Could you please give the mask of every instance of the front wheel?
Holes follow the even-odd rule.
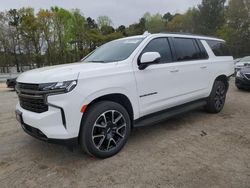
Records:
[[[221,81],[215,81],[212,91],[207,101],[206,110],[210,113],[219,113],[223,108],[225,103],[227,91],[227,87],[225,83]]]
[[[81,127],[80,136],[80,144],[83,150],[89,154],[98,158],[107,158],[112,156],[118,153],[123,147],[126,143],[130,133],[131,129],[131,123],[129,115],[125,108],[121,105],[117,103],[108,101],[103,101],[95,104],[90,107],[90,108],[84,116]]]

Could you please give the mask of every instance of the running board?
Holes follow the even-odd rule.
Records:
[[[159,123],[168,119],[174,116],[179,115],[186,112],[191,111],[198,108],[205,106],[207,103],[205,99],[203,100],[201,100],[189,103],[175,107],[152,114],[146,116],[134,121],[134,127],[140,127],[144,126],[153,125]]]

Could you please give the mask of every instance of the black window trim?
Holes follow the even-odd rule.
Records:
[[[158,37],[151,39],[141,51],[139,56],[138,57],[137,63],[139,66],[141,57],[143,54],[144,49],[148,46],[150,42],[156,39],[158,39],[162,38],[166,39],[167,42],[169,46],[171,55],[171,61],[169,62],[161,62],[157,64],[167,64],[172,63],[175,58],[175,55],[173,53],[173,46],[170,41],[169,39],[172,37],[168,37],[162,36],[164,37]]]
[[[200,56],[203,52],[201,48],[205,49],[204,50],[204,54],[205,53],[204,55],[207,57],[201,57],[202,59],[200,60],[208,60],[209,58],[209,56],[206,49],[201,40],[202,39],[195,39],[197,45],[200,51]]]
[[[176,47],[175,47],[173,39],[176,38],[186,39],[190,39],[194,41],[192,42],[196,42],[193,44],[195,44],[195,48],[199,51],[200,51],[200,55],[202,52],[197,42],[197,40],[201,40],[196,38],[182,37],[169,37],[169,40],[171,40],[171,42],[175,57],[172,59],[176,60],[171,63],[179,63],[188,62],[195,61],[208,60],[209,58],[208,54],[207,53],[206,48],[205,51],[207,55],[207,58],[203,58],[190,60],[185,60],[179,61],[177,60]]]

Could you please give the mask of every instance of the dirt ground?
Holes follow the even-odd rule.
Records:
[[[216,115],[207,114],[203,110],[199,110],[182,115],[155,126],[140,128],[134,130],[125,148],[117,155],[111,158],[104,160],[100,160],[92,158],[83,153],[77,147],[73,152],[62,146],[48,144],[37,140],[24,133],[20,126],[15,119],[14,111],[17,100],[15,92],[5,89],[3,85],[0,86],[0,187],[144,187],[189,187],[193,188],[208,187],[220,187],[250,188],[250,92],[238,91],[232,81],[225,108],[220,114]]]

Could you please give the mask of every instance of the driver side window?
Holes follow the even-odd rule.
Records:
[[[172,62],[172,55],[169,43],[167,38],[157,38],[152,40],[151,40],[145,48],[142,53],[142,54],[148,52],[158,52],[161,56],[160,64],[161,63],[167,63]]]

